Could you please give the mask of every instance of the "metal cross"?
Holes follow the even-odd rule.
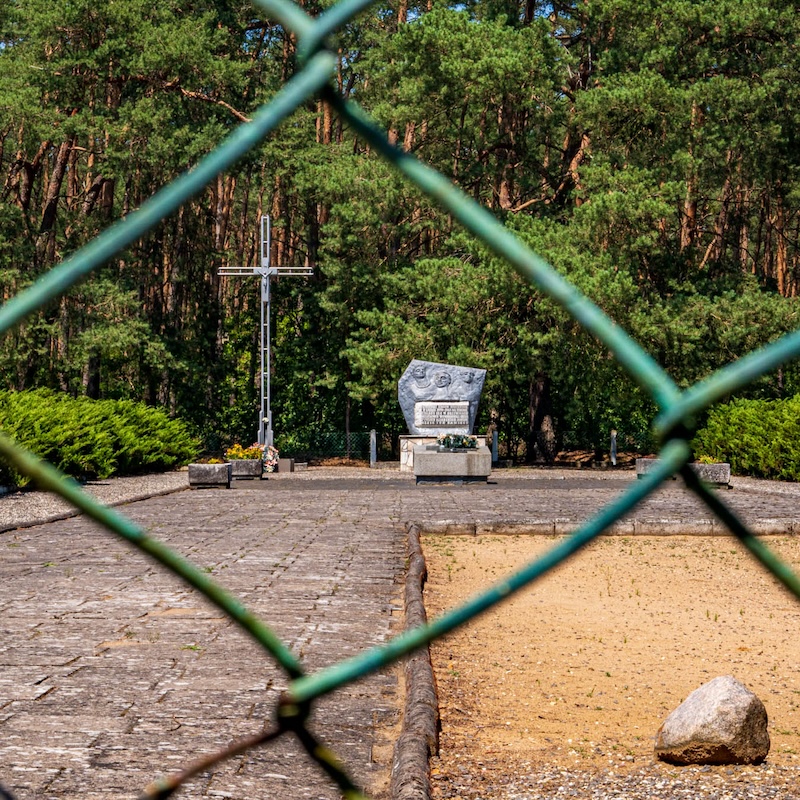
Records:
[[[270,377],[271,365],[271,340],[270,331],[271,327],[270,280],[271,276],[310,276],[314,271],[310,268],[271,266],[271,221],[269,215],[260,217],[260,265],[252,268],[234,267],[221,267],[217,274],[221,276],[260,276],[261,296],[260,337],[260,402],[257,439],[259,444],[269,446],[273,444]]]

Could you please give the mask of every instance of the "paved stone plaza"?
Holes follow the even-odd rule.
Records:
[[[156,777],[270,725],[278,694],[288,680],[244,634],[177,580],[82,516],[0,532],[0,784],[19,800],[76,797],[91,800],[134,797]],[[633,472],[495,471],[488,484],[415,486],[414,477],[392,469],[313,469],[254,482],[237,481],[231,490],[183,490],[126,504],[123,512],[205,570],[275,629],[311,672],[385,640],[401,626],[406,524],[415,521],[427,529],[460,532],[566,532],[636,480]],[[329,695],[318,703],[312,727],[344,760],[358,780],[384,795],[400,703],[395,669]],[[229,761],[193,782],[181,796],[247,798],[334,798],[338,795],[294,743],[283,741]],[[675,480],[631,515],[618,532],[632,534],[715,531],[710,515]],[[764,532],[793,532],[800,519],[797,486],[733,479],[734,490],[721,490],[722,497]],[[11,496],[0,499],[0,506],[22,508],[9,526],[32,522],[45,513]],[[183,484],[173,476],[173,489]]]

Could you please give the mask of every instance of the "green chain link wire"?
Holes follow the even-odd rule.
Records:
[[[6,333],[33,312],[65,292],[129,244],[137,240],[255,146],[309,98],[324,98],[357,133],[416,185],[536,287],[566,309],[587,330],[603,343],[661,409],[653,428],[663,445],[657,467],[555,548],[456,609],[368,651],[312,675],[306,675],[299,661],[276,634],[206,575],[117,512],[103,506],[79,488],[77,484],[0,433],[0,455],[43,489],[54,492],[173,572],[229,616],[273,657],[292,681],[278,708],[276,727],[189,767],[181,774],[152,784],[142,797],[167,798],[187,778],[236,753],[291,732],[349,800],[364,798],[336,757],[304,727],[313,700],[393,662],[463,624],[527,586],[576,553],[653,492],[666,479],[679,471],[687,484],[766,569],[800,600],[800,580],[720,499],[699,481],[688,465],[695,415],[729,393],[800,354],[800,330],[744,357],[683,392],[648,354],[607,316],[480,206],[442,175],[395,146],[355,102],[343,100],[330,85],[336,66],[335,55],[325,49],[326,39],[374,1],[343,0],[315,19],[287,0],[253,0],[266,14],[297,36],[298,73],[250,121],[239,126],[212,154],[40,279],[0,308],[0,335]]]

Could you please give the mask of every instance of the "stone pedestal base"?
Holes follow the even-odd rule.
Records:
[[[436,482],[486,482],[491,470],[491,453],[485,445],[475,449],[440,452],[436,447],[420,446],[414,447],[414,463],[413,468],[417,483]]]
[[[416,447],[423,446],[435,445],[437,440],[436,435],[425,436],[415,435],[402,435],[399,437],[400,449],[400,470],[404,472],[414,472],[414,450]],[[481,436],[476,436],[478,447],[486,446],[486,436]]]

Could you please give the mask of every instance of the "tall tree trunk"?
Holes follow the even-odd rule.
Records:
[[[409,121],[406,126],[403,145],[403,149],[407,152],[411,152],[414,146],[415,136],[415,125],[414,121]]]
[[[236,185],[236,176],[218,175],[213,195],[215,209],[214,230],[214,248],[219,254],[225,249],[228,233],[228,229]]]
[[[93,350],[90,354],[84,367],[82,383],[85,396],[91,399],[100,399],[101,394],[100,389],[100,379],[101,357],[97,351]]]
[[[74,139],[62,143],[59,147],[48,184],[45,196],[40,228],[40,234],[44,235],[44,240],[37,243],[37,248],[44,263],[49,264],[56,260],[56,246],[55,223],[61,189],[68,165],[70,153],[74,144]]]
[[[498,206],[505,212],[513,207],[514,160],[518,160],[515,147],[516,140],[523,138],[516,136],[517,117],[507,98],[504,98],[498,111],[498,137],[503,146],[497,148],[497,162],[495,192]]]
[[[27,212],[30,206],[34,181],[41,168],[44,157],[51,145],[51,141],[47,140],[42,142],[34,158],[30,161],[26,160],[22,151],[18,151],[16,160],[12,168],[10,179],[10,183],[16,186],[16,203],[22,210]],[[24,134],[24,129],[20,128],[19,135],[20,143]]]
[[[680,233],[680,248],[682,252],[692,247],[695,241],[697,228],[697,178],[694,167],[692,165],[686,180],[686,189]],[[690,121],[690,141],[688,151],[689,156],[693,158],[694,150],[693,142],[703,124],[703,114],[695,100],[692,106]]]
[[[729,209],[731,193],[731,177],[728,175],[722,188],[719,203],[720,208],[715,220],[713,236],[707,247],[704,255],[699,266],[703,270],[708,264],[717,262],[723,257],[725,249],[724,244],[729,223]]]
[[[289,262],[288,244],[290,233],[290,220],[288,214],[288,204],[281,176],[276,174],[274,178],[272,199],[271,216],[273,223],[271,257],[275,266],[286,266]],[[279,220],[283,220],[284,225],[280,227],[274,224]]]
[[[788,273],[789,277],[787,291],[787,296],[793,297],[797,297],[798,293],[798,269],[800,266],[800,255],[796,246],[792,251]],[[797,242],[800,235],[800,216],[796,215],[794,229],[792,236],[792,241]]]
[[[71,211],[75,210],[78,205],[78,199],[80,194],[79,165],[79,150],[73,146],[69,155],[69,164],[67,194],[67,208]]]
[[[557,441],[554,422],[552,416],[552,402],[550,390],[550,378],[543,373],[539,373],[529,381],[529,425],[526,443],[526,462],[531,463],[538,460],[543,460],[548,464],[553,462],[557,453]]]
[[[738,240],[738,255],[741,268],[743,272],[753,272],[755,267],[754,260],[750,258],[749,250],[750,246],[749,207],[749,202],[751,190],[750,187],[740,185],[737,189],[736,196],[736,212],[739,223]]]
[[[59,197],[64,177],[66,173],[70,155],[74,144],[74,140],[69,140],[64,142],[59,146],[48,186],[46,192],[40,229],[40,233],[45,233],[51,231],[55,222]]]
[[[568,131],[565,135],[562,150],[563,154],[559,186],[555,189],[551,203],[558,205],[563,205],[573,190],[581,191],[580,167],[590,152],[591,140],[588,133],[584,131],[578,138],[574,131]],[[576,193],[574,197],[574,204],[579,207],[582,203],[582,198]]]
[[[333,121],[333,116],[331,107],[329,103],[323,100],[317,100],[317,106],[316,129],[316,141],[321,144],[330,145],[332,141]]]
[[[775,255],[775,275],[778,292],[783,296],[788,296],[788,256],[786,232],[786,211],[779,181],[774,196],[774,216],[772,220],[772,226],[775,243],[774,247]]]

